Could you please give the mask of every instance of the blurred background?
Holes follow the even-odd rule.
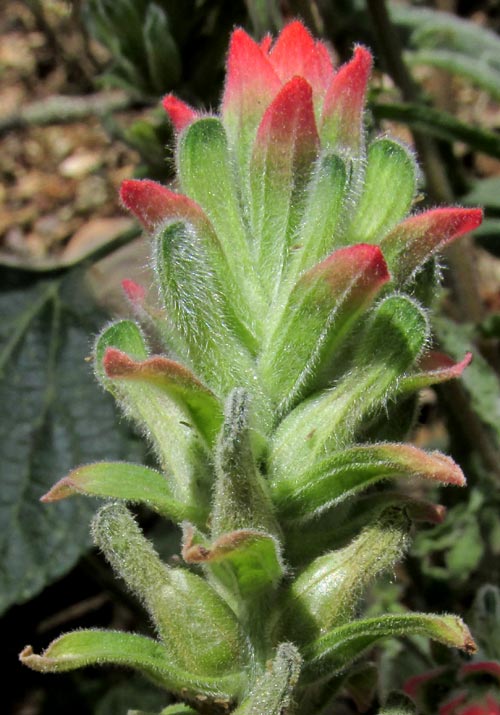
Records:
[[[444,524],[419,530],[410,556],[396,574],[368,595],[366,606],[373,613],[411,609],[458,613],[467,619],[480,646],[479,660],[500,661],[500,221],[500,6],[497,0],[438,0],[422,3],[365,0],[3,0],[0,6],[0,606],[2,621],[3,711],[19,715],[119,715],[131,708],[157,710],[168,702],[164,694],[130,674],[112,670],[43,677],[18,666],[17,654],[29,642],[38,651],[64,630],[91,626],[148,631],[144,613],[91,548],[87,525],[96,505],[81,497],[55,504],[41,505],[38,498],[75,465],[99,459],[152,460],[139,440],[95,382],[88,359],[94,337],[106,320],[129,313],[119,283],[129,277],[145,285],[155,300],[148,269],[149,246],[135,222],[120,208],[117,194],[121,181],[131,177],[148,177],[167,183],[173,181],[172,132],[159,99],[170,90],[196,107],[216,108],[222,91],[223,70],[230,32],[239,24],[257,39],[278,31],[292,17],[301,17],[315,35],[327,40],[338,63],[347,60],[356,41],[374,48],[376,66],[369,96],[368,132],[393,134],[416,149],[423,169],[416,209],[440,203],[485,206],[486,219],[475,235],[448,251],[434,329],[438,346],[458,360],[470,349],[475,357],[461,382],[426,391],[420,397],[420,417],[412,439],[422,447],[446,450],[462,465],[469,482],[468,490],[424,491],[449,509]],[[461,664],[459,656],[415,639],[402,644],[392,643],[376,652],[381,678],[357,691],[345,692],[340,713],[375,712],[377,698],[416,674],[444,667],[438,686],[445,695],[453,690]],[[141,522],[165,559],[175,559],[179,549],[177,532],[143,512]]]

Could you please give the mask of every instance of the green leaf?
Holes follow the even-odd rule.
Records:
[[[317,639],[304,653],[305,658],[311,663],[311,671],[319,670],[323,671],[327,669],[331,674],[345,668],[382,639],[392,637],[407,637],[413,635],[418,635],[433,639],[445,645],[462,649],[469,653],[475,652],[476,647],[469,631],[460,618],[453,616],[443,616],[415,613],[390,615],[351,622],[334,629]]]
[[[249,414],[250,408],[248,395],[244,390],[236,389],[229,395],[226,406],[224,424],[220,435],[215,457],[216,481],[214,491],[212,518],[212,536],[217,537],[225,533],[240,529],[261,529],[273,534],[279,533],[279,527],[274,516],[273,507],[267,485],[258,469],[252,447]]]
[[[415,159],[408,149],[395,141],[385,138],[374,141],[369,147],[364,185],[359,203],[344,243],[376,243],[401,220],[405,217],[411,207],[416,188],[417,170]]]
[[[209,218],[215,230],[239,290],[247,297],[248,309],[253,316],[261,316],[262,299],[258,288],[248,242],[235,188],[235,178],[232,171],[225,130],[220,121],[215,116],[193,122],[182,135],[178,151],[178,168],[182,190],[201,206]]]
[[[143,602],[154,622],[168,655],[169,662],[178,670],[188,673],[191,681],[198,679],[208,685],[211,679],[224,677],[232,673],[234,682],[241,680],[242,663],[246,654],[245,640],[234,614],[208,583],[201,577],[181,568],[172,568],[162,562],[151,543],[146,539],[130,512],[122,504],[113,504],[102,507],[94,519],[92,526],[94,541],[101,548],[109,562],[131,589]]]
[[[409,519],[399,508],[386,509],[374,524],[368,526],[346,547],[322,555],[305,568],[291,584],[281,605],[282,620],[280,626],[280,636],[287,634],[294,642],[306,646],[332,629],[352,619],[364,590],[371,581],[383,571],[392,567],[402,556],[408,545]]]
[[[197,715],[198,711],[194,709],[187,705],[181,703],[177,703],[173,705],[170,705],[163,709],[158,713],[148,712],[141,710],[128,710],[127,715]]]
[[[121,427],[111,401],[96,385],[86,358],[90,351],[89,335],[97,330],[102,318],[81,283],[79,274],[72,272],[62,281],[40,281],[12,271],[2,270],[0,338],[0,395],[4,406],[0,443],[0,471],[2,475],[2,504],[0,508],[1,538],[0,613],[14,603],[22,603],[41,591],[45,586],[66,573],[89,547],[88,522],[95,506],[83,500],[74,500],[55,505],[41,505],[38,498],[78,462],[103,459],[141,459],[142,451],[130,434]]]
[[[163,645],[149,638],[140,635],[123,632],[92,629],[77,631],[63,635],[51,643],[41,655],[34,654],[31,646],[26,646],[20,654],[20,661],[32,669],[43,673],[69,671],[88,666],[106,664],[121,665],[139,670],[157,684],[167,689],[177,689],[170,673],[170,665],[167,651]]]
[[[272,300],[278,291],[291,242],[300,223],[304,199],[304,190],[310,178],[319,145],[319,139],[315,122],[311,87],[303,77],[296,76],[286,82],[267,108],[257,131],[249,169],[250,195],[250,222],[253,239],[256,243],[259,275],[268,295]]]
[[[442,140],[449,142],[461,142],[478,151],[500,158],[500,138],[498,134],[490,130],[474,126],[458,119],[454,116],[436,108],[421,104],[401,103],[394,102],[388,103],[377,103],[371,105],[374,117],[378,120],[387,119],[404,123],[415,129]],[[483,201],[475,200],[471,205],[483,205]],[[495,203],[498,204],[498,195]]]
[[[120,321],[106,328],[95,343],[96,371],[105,387],[109,389],[125,410],[147,435],[155,450],[162,469],[170,483],[172,496],[190,510],[208,498],[207,491],[210,479],[209,450],[194,424],[189,410],[180,406],[175,399],[153,381],[148,382],[134,379],[120,379],[114,376],[114,370],[118,355],[122,363],[128,359],[134,366],[133,359],[144,360],[147,356],[147,350],[139,328],[132,321]]]
[[[353,441],[357,431],[371,414],[396,391],[399,377],[413,365],[425,345],[429,332],[426,315],[417,303],[401,295],[394,295],[387,298],[374,309],[353,352],[354,369],[332,389],[318,393],[297,406],[282,422],[276,431],[270,461],[271,479],[275,481],[288,472],[292,475],[300,474],[310,468],[325,451],[332,450]]]
[[[232,715],[282,715],[290,715],[293,711],[293,692],[299,678],[302,659],[296,647],[290,643],[284,643],[278,646],[275,657],[271,665],[256,683],[252,691]]]
[[[383,708],[379,711],[378,715],[417,715],[417,711],[415,706],[411,699],[403,693],[395,692],[390,694]]]
[[[287,270],[285,290],[289,290],[294,284],[300,274],[325,258],[336,246],[341,245],[346,219],[346,197],[349,185],[345,163],[336,154],[326,154],[319,158],[313,172],[307,191],[303,218],[297,233],[297,237],[290,249],[289,266]]]
[[[309,470],[295,477],[287,473],[280,474],[271,485],[273,499],[283,519],[305,521],[338,502],[379,481],[402,476],[408,479],[425,478],[447,484],[464,485],[465,479],[459,466],[450,458],[438,452],[429,453],[410,445],[382,443],[355,447],[345,450],[339,450],[315,463]]]
[[[201,504],[190,506],[178,501],[172,491],[167,477],[157,471],[141,465],[119,462],[100,462],[79,467],[71,471],[69,475],[60,480],[40,500],[44,502],[55,502],[75,494],[120,499],[133,503],[143,503],[167,518],[177,522],[188,520],[200,525],[204,524],[208,515]]]
[[[406,53],[405,57],[410,64],[428,64],[465,77],[489,92],[495,98],[500,97],[500,41],[496,33],[476,23],[461,19],[450,13],[423,8],[406,7],[392,2],[391,15],[397,24],[409,28],[411,32],[409,43],[416,50]]]
[[[156,264],[165,305],[189,349],[190,358],[195,370],[217,394],[226,394],[237,385],[254,384],[254,370],[250,354],[238,339],[237,332],[231,322],[231,313],[225,303],[223,286],[211,269],[204,247],[197,238],[194,228],[182,221],[166,226],[158,236]]]
[[[193,424],[206,441],[211,448],[222,425],[222,408],[220,402],[211,391],[207,388],[186,368],[181,364],[161,356],[156,356],[143,361],[133,361],[127,354],[112,348],[108,348],[104,356],[104,365],[107,377],[112,380],[120,382],[121,380],[142,383],[148,388],[152,388],[163,394],[188,413]]]
[[[308,522],[291,522],[286,525],[286,533],[287,559],[294,565],[305,565],[312,559],[328,550],[342,548],[356,538],[362,529],[380,519],[386,510],[396,508],[402,510],[412,521],[439,524],[443,521],[446,511],[443,507],[395,492],[383,490],[371,494],[342,502],[331,511],[324,512],[315,519]]]

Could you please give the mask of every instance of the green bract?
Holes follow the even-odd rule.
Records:
[[[149,181],[125,181],[121,199],[152,235],[155,272],[164,312],[148,307],[142,289],[129,281],[124,286],[140,324],[126,319],[108,326],[96,341],[96,376],[143,432],[157,458],[158,469],[106,461],[74,469],[43,498],[50,502],[78,492],[146,505],[183,527],[182,566],[164,564],[122,502],[105,505],[93,520],[93,540],[150,614],[158,640],[122,633],[84,631],[64,636],[38,656],[27,647],[21,657],[28,666],[45,671],[65,670],[96,663],[118,663],[137,668],[184,703],[165,712],[232,712],[239,715],[313,715],[322,711],[318,693],[329,699],[347,676],[347,668],[382,638],[417,634],[469,651],[475,647],[466,626],[456,617],[406,613],[363,619],[359,609],[365,587],[384,570],[390,570],[406,550],[412,520],[443,518],[439,508],[397,493],[373,489],[385,479],[422,477],[456,485],[465,483],[460,469],[450,458],[402,443],[412,422],[414,393],[423,386],[459,376],[471,357],[457,364],[429,350],[430,332],[426,309],[419,303],[417,274],[439,248],[481,222],[481,213],[473,209],[439,209],[409,216],[416,191],[417,167],[408,148],[385,137],[367,142],[363,127],[364,100],[372,59],[367,49],[357,46],[352,60],[334,73],[326,47],[313,40],[300,22],[288,24],[274,45],[258,45],[240,29],[232,36],[221,116],[202,116],[170,95],[164,102],[178,135],[176,155],[180,193]],[[395,698],[382,711],[411,713],[411,706]],[[146,334],[164,342],[164,355],[153,354]]]

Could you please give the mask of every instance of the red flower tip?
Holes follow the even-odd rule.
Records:
[[[138,220],[143,224],[147,231],[151,232],[155,230],[156,226],[164,219],[165,212],[165,208],[168,202],[168,197],[171,192],[159,183],[145,179],[143,180],[127,180],[122,183],[120,190],[120,198],[124,206],[135,215]]]
[[[168,94],[162,99],[162,104],[169,117],[176,132],[179,133],[187,126],[197,119],[199,115],[191,106],[185,103],[172,94]]]
[[[136,362],[125,353],[113,347],[108,347],[105,352],[103,358],[103,368],[108,378],[120,377],[134,370],[135,363]]]
[[[278,148],[284,145],[294,145],[299,156],[305,160],[314,160],[319,142],[314,115],[311,87],[303,77],[295,76],[285,84],[267,109],[259,126],[255,145],[257,152],[260,147],[267,147],[269,141]]]
[[[354,140],[356,147],[359,142],[362,118],[365,102],[367,86],[373,63],[373,58],[369,50],[359,44],[354,51],[353,58],[341,67],[333,78],[327,91],[322,111],[321,132],[326,141],[348,146],[352,145]]]
[[[446,667],[442,666],[410,678],[403,684],[403,690],[406,694],[415,699],[422,685],[440,676],[446,669]]]
[[[283,29],[269,55],[269,61],[282,82],[286,82],[296,75],[304,77],[311,85],[315,94],[323,95],[331,81],[333,74],[333,67],[331,58],[327,48],[323,43],[315,41],[305,26],[299,21],[293,21]]]
[[[250,115],[257,113],[261,114],[271,101],[280,88],[281,83],[268,58],[266,52],[270,43],[267,39],[261,48],[243,29],[237,28],[231,36],[227,65],[226,81],[222,105],[222,112],[224,116],[234,113],[243,121]]]
[[[154,232],[160,223],[169,219],[184,219],[194,222],[202,220],[207,220],[201,208],[195,202],[184,195],[175,192],[156,182],[145,179],[143,180],[127,180],[123,182],[120,191],[120,197],[124,206],[133,213],[144,226],[148,232]]]
[[[121,283],[122,288],[128,300],[134,305],[140,305],[143,303],[146,296],[146,289],[142,286],[134,281],[130,279],[124,279]]]
[[[435,373],[437,381],[443,381],[460,377],[466,368],[471,363],[473,356],[469,351],[460,362],[456,363],[450,357],[443,353],[436,351],[430,351],[422,356],[419,362],[418,367],[419,371],[427,373]]]
[[[498,680],[500,685],[500,663],[497,661],[481,661],[463,665],[460,669],[459,674],[460,677],[464,677],[475,674],[484,675],[482,674],[490,675]]]
[[[454,715],[456,712],[456,708],[463,704],[466,700],[467,696],[464,692],[455,697],[447,703],[440,707],[439,711],[439,715]]]
[[[350,263],[352,270],[362,270],[370,279],[370,283],[379,287],[391,280],[387,265],[381,250],[377,245],[361,243],[335,250],[320,266],[325,265],[330,261],[333,265],[338,264],[344,266],[346,270]]]

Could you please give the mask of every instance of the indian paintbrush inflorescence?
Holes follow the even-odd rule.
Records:
[[[413,521],[443,519],[442,508],[376,485],[393,478],[425,478],[445,484],[463,485],[463,472],[449,457],[404,443],[415,416],[416,393],[420,388],[460,376],[471,356],[457,364],[432,349],[428,313],[437,284],[434,256],[443,246],[481,223],[481,211],[453,207],[414,212],[418,171],[409,147],[385,136],[366,137],[363,108],[373,58],[367,48],[356,46],[351,60],[335,71],[326,44],[315,42],[300,22],[291,22],[274,42],[267,36],[259,45],[239,28],[232,35],[220,114],[200,113],[169,94],[163,102],[177,134],[175,191],[150,181],[125,181],[121,200],[150,233],[162,310],[149,305],[143,289],[129,280],[123,285],[136,317],[106,326],[95,345],[96,376],[146,437],[157,458],[158,470],[136,464],[100,463],[80,467],[55,485],[43,500],[52,501],[80,493],[114,499],[97,513],[92,524],[93,540],[151,616],[157,638],[123,632],[84,630],[61,636],[40,656],[27,647],[20,656],[29,667],[44,671],[65,671],[92,664],[115,663],[135,668],[188,705],[164,712],[233,712],[238,715],[320,714],[339,688],[349,683],[349,667],[384,637],[419,634],[470,652],[475,646],[465,625],[456,616],[401,613],[363,619],[360,604],[367,585],[403,557]],[[143,503],[183,528],[181,565],[164,564],[124,503]],[[153,355],[150,344],[165,346]]]

